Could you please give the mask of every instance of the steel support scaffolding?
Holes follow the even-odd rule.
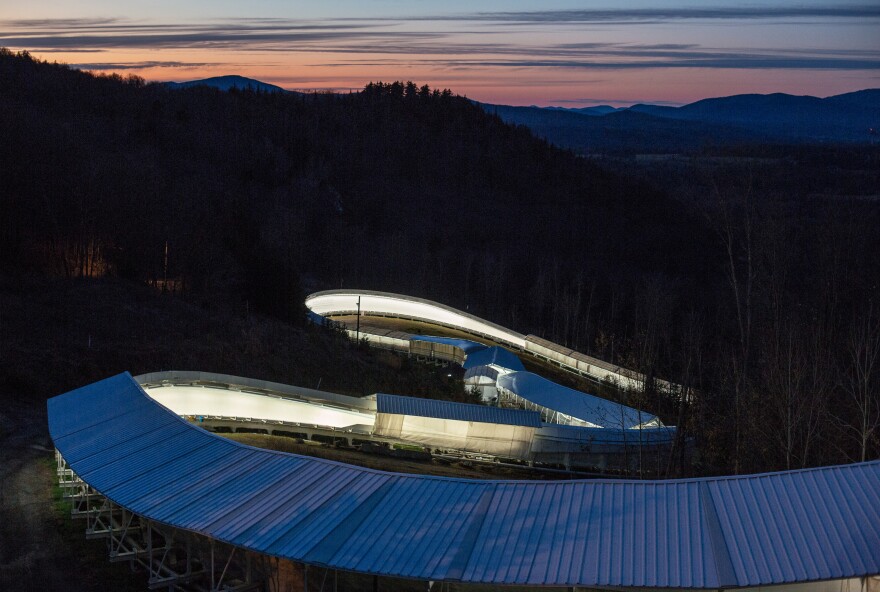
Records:
[[[128,561],[134,571],[141,567],[148,573],[148,589],[153,590],[180,590],[190,592],[243,592],[262,589],[266,569],[255,569],[253,554],[209,538],[149,520],[114,503],[93,489],[73,472],[56,449],[56,471],[63,498],[71,504],[71,517],[86,520],[85,535],[87,539],[106,539],[110,562]]]

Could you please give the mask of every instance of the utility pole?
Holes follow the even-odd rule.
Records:
[[[356,343],[359,344],[359,333],[361,309],[361,296],[358,296],[357,307],[356,331]]]

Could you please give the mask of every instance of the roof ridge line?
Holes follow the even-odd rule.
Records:
[[[461,542],[447,569],[444,580],[461,580],[470,562],[478,538],[489,512],[489,507],[498,487],[498,483],[492,483],[481,495],[472,514],[473,518],[467,526]]]
[[[348,544],[350,538],[371,515],[376,508],[389,493],[397,479],[392,478],[387,480],[367,495],[366,499],[362,502],[339,524],[330,530],[304,554],[303,562],[323,565],[329,565],[332,559],[347,542]],[[347,488],[341,488],[337,493],[323,503],[321,508],[337,502],[342,495],[350,493]]]
[[[733,588],[739,586],[730,553],[721,526],[714,500],[707,481],[700,481],[699,487],[703,511],[703,519],[711,547],[717,581],[718,588]]]

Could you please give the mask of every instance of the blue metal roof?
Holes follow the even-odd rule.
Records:
[[[465,339],[454,338],[434,336],[418,335],[414,335],[410,337],[410,341],[419,341],[442,344],[454,346],[460,348],[468,355],[474,352],[488,348],[485,344]]]
[[[634,409],[612,401],[565,387],[533,373],[527,372],[514,372],[499,376],[497,385],[535,404],[582,420],[603,428],[629,429],[657,418],[654,415]]]
[[[328,320],[323,316],[315,313],[309,309],[306,314],[306,319],[316,325],[323,326]]]
[[[495,365],[515,371],[523,371],[525,368],[519,358],[514,354],[502,347],[496,346],[492,346],[468,354],[463,366],[466,369],[479,366]]]
[[[481,481],[390,473],[240,445],[191,425],[145,395],[127,373],[48,400],[49,433],[72,470],[104,496],[135,513],[258,552],[337,569],[426,580],[534,586],[694,588],[745,587],[880,574],[880,462],[761,475],[674,481],[579,480],[555,482]]]
[[[429,417],[454,420],[522,426],[539,428],[542,424],[540,414],[534,411],[527,411],[515,409],[505,409],[474,404],[469,404],[377,393],[377,412],[381,413]]]

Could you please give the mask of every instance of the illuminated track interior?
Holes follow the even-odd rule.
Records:
[[[464,312],[429,300],[382,292],[334,290],[312,294],[306,298],[306,306],[314,313],[327,317],[361,313],[365,314],[382,315],[405,319],[413,319],[457,329],[478,336],[485,336],[520,349],[524,349],[526,336]]]
[[[366,424],[373,425],[376,414],[319,404],[315,402],[303,401],[224,389],[173,385],[161,387],[146,387],[145,392],[151,397],[177,414],[183,416],[202,416],[207,415],[254,420],[278,421],[313,425],[334,428],[346,428]]]

